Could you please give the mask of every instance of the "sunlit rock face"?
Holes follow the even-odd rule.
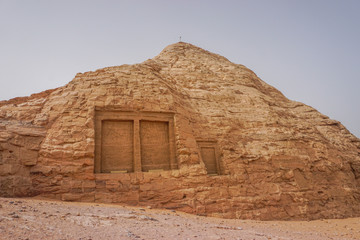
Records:
[[[304,219],[337,218],[360,216],[360,141],[337,121],[330,119],[307,105],[289,100],[277,90],[264,82],[245,66],[232,63],[225,58],[187,43],[179,42],[165,48],[159,55],[140,64],[109,67],[92,72],[80,73],[66,86],[25,97],[0,102],[0,196],[32,196],[36,195],[69,201],[109,202],[174,209],[201,215],[229,218],[256,219]]]

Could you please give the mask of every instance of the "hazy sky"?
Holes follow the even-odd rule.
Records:
[[[341,121],[354,135],[360,136],[360,0],[262,0],[213,1],[209,0],[174,1],[170,0],[92,1],[67,1],[31,0],[33,1],[0,0],[0,100],[28,95],[48,89],[62,86],[72,80],[76,73],[95,70],[102,67],[138,63],[155,56],[167,45],[177,42],[181,34],[182,40],[227,57],[230,61],[247,66],[266,82],[280,90],[289,98],[310,105],[331,118]]]

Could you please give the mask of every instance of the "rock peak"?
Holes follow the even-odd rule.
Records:
[[[203,50],[203,49],[192,44],[184,42],[180,41],[182,42],[179,42],[166,46],[160,54],[165,51],[166,52],[178,52],[180,53],[190,49]]]
[[[176,42],[178,43],[171,44],[164,48],[153,60],[165,60],[171,58],[182,57],[198,59],[211,58],[215,59],[214,58],[218,61],[224,61],[224,60],[230,63],[230,61],[224,57],[220,55],[211,52],[199,47],[189,43],[183,42]]]

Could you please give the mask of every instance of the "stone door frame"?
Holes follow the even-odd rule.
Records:
[[[111,110],[105,109],[95,109],[95,161],[94,172],[97,173],[102,173],[101,164],[101,158],[102,154],[101,152],[102,136],[101,132],[102,122],[107,120],[118,121],[133,121],[134,125],[133,126],[134,135],[133,144],[134,148],[133,155],[133,165],[134,172],[142,172],[141,159],[141,153],[140,130],[140,121],[148,121],[163,122],[167,122],[169,126],[169,134],[170,170],[178,169],[178,164],[176,160],[175,142],[174,123],[174,113],[170,112],[147,112],[137,111],[139,112],[131,111]]]

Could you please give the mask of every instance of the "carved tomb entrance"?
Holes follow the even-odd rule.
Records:
[[[177,169],[177,164],[175,154],[174,125],[173,113],[135,112],[107,111],[97,110],[95,114],[95,173],[115,173],[130,172],[153,171]]]

